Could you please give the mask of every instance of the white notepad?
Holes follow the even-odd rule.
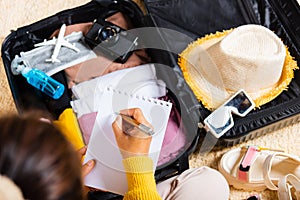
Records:
[[[153,126],[155,133],[152,137],[152,141],[150,146],[149,155],[153,161],[154,169],[156,168],[169,117],[172,106],[172,103],[151,98],[127,94],[108,87],[97,97],[97,101],[102,102],[98,109],[98,113],[95,124],[93,129],[88,148],[85,158],[85,162],[91,159],[96,159],[96,166],[88,175],[85,179],[85,185],[123,195],[127,190],[127,182],[126,175],[122,163],[122,157],[118,148],[112,128],[112,124],[116,117],[114,113],[124,109],[133,108],[140,108],[142,111],[145,117]]]

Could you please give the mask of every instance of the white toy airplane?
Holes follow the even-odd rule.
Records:
[[[75,47],[75,44],[72,44],[68,42],[68,41],[64,39],[64,35],[66,30],[66,26],[67,25],[63,24],[60,29],[57,40],[55,37],[52,39],[47,41],[46,39],[45,41],[34,45],[35,47],[51,45],[55,45],[53,53],[51,57],[52,58],[46,59],[46,62],[52,62],[52,63],[56,62],[60,62],[59,58],[58,60],[57,58],[59,54],[59,52],[62,46],[64,46],[73,50],[77,52],[81,51],[79,49]]]

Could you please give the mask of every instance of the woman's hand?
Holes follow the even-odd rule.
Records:
[[[132,131],[130,135],[123,132],[122,129],[122,119],[119,115],[117,118],[112,125],[112,126],[118,146],[122,155],[124,159],[130,157],[135,156],[148,155],[149,150],[152,137],[137,129]],[[131,108],[133,109],[129,109],[120,111],[121,114],[124,114],[129,116],[133,118],[139,122],[148,126],[151,126],[147,120],[145,118],[142,112],[139,108]]]
[[[82,178],[84,179],[86,175],[90,173],[94,167],[95,166],[95,162],[94,160],[90,160],[82,166]],[[84,155],[86,154],[87,147],[84,147],[78,150],[79,157],[80,155],[80,160],[82,160]],[[88,187],[85,186],[84,189],[87,194],[89,191],[93,191],[96,189]]]
[[[83,178],[93,169],[95,165],[95,161],[94,160],[90,160],[82,166],[82,174]],[[87,147],[85,146],[78,150],[79,155],[81,160],[83,159],[83,157],[86,153]]]

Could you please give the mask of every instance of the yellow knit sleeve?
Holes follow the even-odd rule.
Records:
[[[156,189],[156,183],[154,177],[153,167],[153,163],[151,159],[149,157],[143,156],[138,156],[136,157],[131,157],[123,160],[123,164],[126,171],[128,186],[128,192],[124,195],[124,199],[122,200],[161,200],[161,198],[158,193]]]

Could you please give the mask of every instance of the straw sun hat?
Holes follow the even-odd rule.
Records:
[[[294,70],[298,68],[296,63],[291,56],[288,50],[278,36],[270,30],[260,25],[243,25],[233,29],[208,35],[193,42],[179,55],[179,64],[183,72],[184,77],[198,99],[207,109],[215,109],[222,104],[232,95],[240,89],[244,89],[251,97],[255,101],[256,108],[272,100],[286,89],[294,76]]]

